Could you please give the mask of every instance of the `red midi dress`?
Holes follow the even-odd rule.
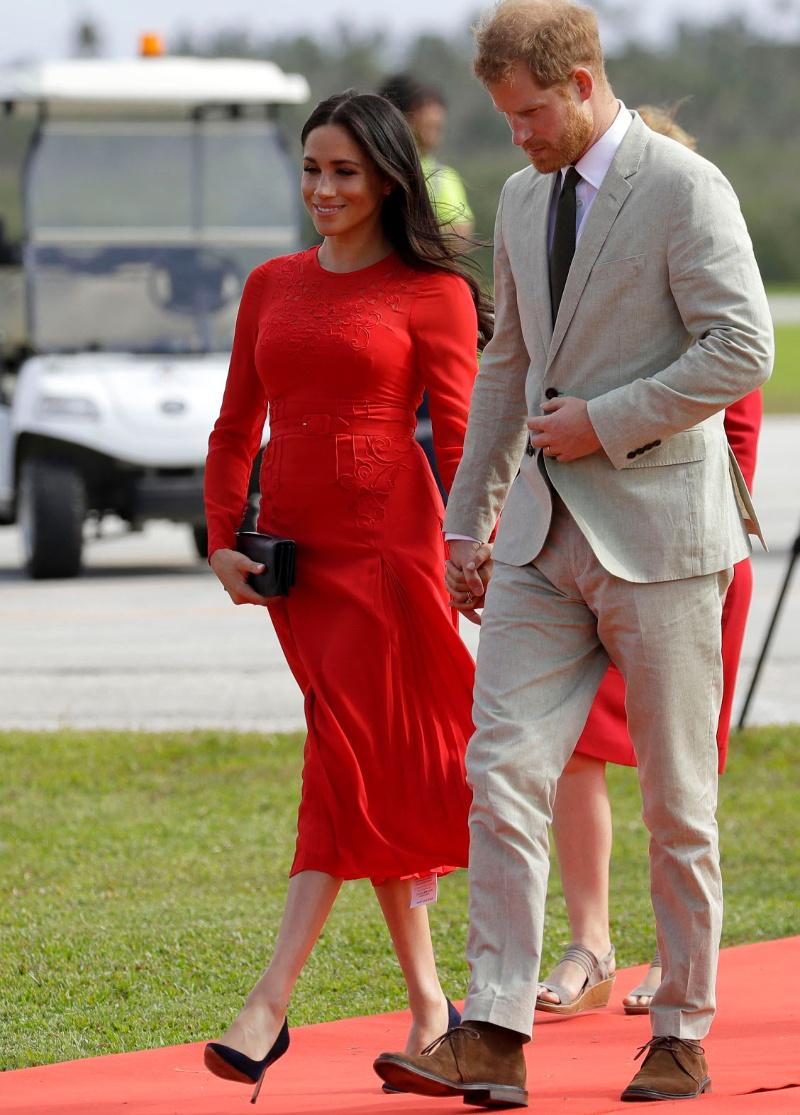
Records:
[[[624,765],[636,765],[636,758],[632,742],[628,733],[625,706],[625,682],[616,667],[611,665],[605,675],[597,694],[582,734],[575,749],[576,753]],[[718,769],[722,773],[726,762],[732,707],[738,668],[752,593],[752,568],[748,557],[735,565],[733,578],[725,599],[722,616],[723,693],[717,731]],[[752,490],[762,412],[761,391],[755,390],[726,409],[725,416],[726,434],[748,486]]]
[[[223,406],[210,440],[205,483],[210,550],[235,547],[235,532],[243,516],[250,472],[268,412],[271,435],[262,461],[259,530],[297,540],[297,576],[289,596],[269,602],[269,612],[288,663],[304,694],[307,729],[293,873],[315,869],[343,879],[369,877],[375,881],[439,874],[467,864],[469,797],[463,759],[472,727],[473,660],[459,636],[443,583],[442,501],[422,449],[414,439],[415,412],[427,388],[439,471],[448,489],[462,452],[470,396],[476,371],[477,320],[470,290],[462,278],[439,270],[421,271],[408,267],[394,254],[367,268],[344,274],[325,271],[313,249],[264,263],[250,275],[242,296]]]

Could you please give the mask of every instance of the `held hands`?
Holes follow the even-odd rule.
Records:
[[[589,416],[587,401],[575,397],[563,396],[545,402],[543,406],[544,415],[528,417],[527,426],[532,431],[531,442],[534,447],[541,448],[545,456],[561,462],[569,462],[590,455],[602,448]]]
[[[492,569],[491,544],[458,539],[453,539],[448,542],[450,555],[445,567],[445,580],[450,596],[450,604],[472,622],[480,625],[481,620],[475,608],[483,607],[485,590],[491,577]]]
[[[264,565],[253,561],[240,552],[228,549],[217,549],[208,562],[234,604],[238,605],[247,603],[266,607],[267,599],[254,591],[245,578],[250,573],[261,573],[264,569]]]

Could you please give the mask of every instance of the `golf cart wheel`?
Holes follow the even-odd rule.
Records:
[[[208,554],[208,531],[205,524],[194,524],[192,527],[192,534],[197,554],[199,558],[206,558]]]
[[[72,464],[52,459],[31,457],[22,462],[18,500],[18,517],[22,534],[26,570],[33,579],[76,577],[82,570],[83,525],[87,509],[86,487],[82,476]]]

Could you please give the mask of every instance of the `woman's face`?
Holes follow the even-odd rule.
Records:
[[[325,237],[348,235],[354,232],[362,233],[379,229],[382,204],[390,188],[372,161],[344,128],[334,123],[316,127],[306,138],[303,160],[302,191],[304,202],[318,232]]]

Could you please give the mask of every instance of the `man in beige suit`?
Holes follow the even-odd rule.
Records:
[[[716,727],[721,689],[720,620],[732,565],[746,556],[758,523],[723,433],[723,409],[769,377],[773,353],[770,316],[750,241],[733,190],[719,171],[696,154],[651,131],[616,99],[606,79],[594,13],[563,0],[505,0],[478,27],[475,69],[533,165],[508,179],[500,199],[495,236],[496,329],[475,384],[464,455],[449,500],[446,524],[451,550],[447,581],[456,604],[470,612],[489,578],[491,533],[501,512],[478,656],[474,719],[466,766],[474,800],[471,814],[469,988],[463,1023],[419,1057],[383,1053],[375,1062],[379,1076],[405,1091],[462,1097],[482,1106],[527,1106],[523,1046],[532,1032],[548,871],[548,828],[558,778],[574,747],[610,659],[626,678],[629,728],[638,752],[644,818],[651,834],[651,879],[664,977],[651,1008],[653,1035],[641,1068],[621,1096],[631,1100],[692,1098],[711,1084],[701,1042],[711,1024],[722,911],[716,820]]]

